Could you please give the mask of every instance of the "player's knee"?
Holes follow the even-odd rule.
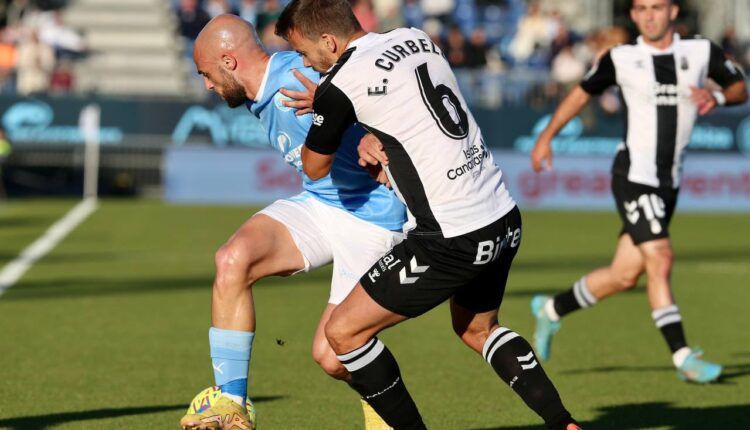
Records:
[[[469,347],[481,353],[482,347],[492,331],[492,327],[480,327],[473,325],[467,325],[453,320],[453,329],[456,335]]]
[[[341,321],[333,317],[326,323],[325,330],[325,335],[330,345],[336,353],[343,353],[347,352],[346,347],[346,340],[349,334],[350,334],[345,324]]]
[[[313,349],[313,358],[317,364],[321,367],[322,370],[330,376],[337,379],[343,379],[347,376],[348,372],[346,369],[336,357],[332,350],[328,349],[321,349]]]
[[[668,276],[672,266],[673,256],[672,250],[668,248],[663,248],[650,253],[647,257],[646,262],[647,270],[652,277],[654,275],[659,276]]]
[[[616,286],[619,291],[624,291],[632,289],[636,287],[639,277],[639,273],[627,272],[617,273],[615,280]]]
[[[219,249],[215,254],[216,276],[216,285],[220,288],[247,288],[253,281],[250,277],[252,261],[251,251],[246,247],[230,241]]]

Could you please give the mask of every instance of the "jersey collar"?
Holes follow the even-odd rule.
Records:
[[[680,36],[677,32],[673,32],[673,39],[672,44],[665,49],[664,50],[658,49],[646,43],[643,36],[638,36],[637,40],[637,44],[643,49],[650,54],[655,55],[662,55],[669,54],[673,53],[677,44],[681,40]]]
[[[377,34],[375,33],[366,33],[365,35],[359,38],[349,42],[349,43],[346,48],[347,50],[350,49],[355,48],[362,44],[367,42],[369,40]]]
[[[274,56],[277,54],[275,53],[270,57],[268,62],[261,82],[259,86],[258,92],[257,92],[253,102],[258,102],[262,100],[265,92],[265,89],[269,75],[270,67]]]

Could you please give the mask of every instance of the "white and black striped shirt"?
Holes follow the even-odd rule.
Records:
[[[590,94],[599,94],[613,84],[619,87],[625,110],[625,135],[614,161],[613,174],[626,176],[629,181],[654,187],[679,188],[684,150],[688,143],[697,114],[697,107],[691,99],[691,87],[702,87],[708,77],[723,87],[744,79],[742,72],[726,58],[720,47],[705,39],[682,39],[675,32],[673,44],[663,51],[647,45],[640,36],[635,44],[618,46],[608,51],[584,78],[580,86]]]
[[[313,124],[306,140],[306,146],[317,153],[334,154],[342,134],[355,120],[379,138],[389,159],[388,173],[395,190],[408,209],[413,228],[409,233],[449,238],[472,232],[488,225],[508,213],[515,205],[502,180],[502,174],[483,142],[479,128],[467,108],[450,67],[439,48],[421,30],[402,28],[383,34],[370,33],[352,42],[344,54],[324,78],[315,95]]]

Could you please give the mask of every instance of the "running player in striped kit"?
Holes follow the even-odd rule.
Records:
[[[681,379],[702,383],[715,381],[721,373],[721,366],[701,359],[701,351],[688,347],[682,325],[682,317],[673,297],[670,279],[673,257],[668,227],[676,205],[684,155],[696,117],[705,114],[718,106],[739,104],[748,100],[744,75],[724,54],[718,46],[705,39],[681,39],[672,27],[679,10],[675,0],[633,0],[630,14],[640,33],[636,43],[616,47],[607,52],[558,107],[550,123],[540,135],[531,156],[534,170],[550,169],[552,157],[551,143],[554,136],[596,95],[613,85],[618,86],[625,106],[626,134],[614,160],[612,187],[615,200],[623,225],[615,255],[610,265],[590,272],[575,283],[571,289],[554,297],[537,296],[532,299],[531,308],[536,319],[535,348],[540,358],[549,359],[552,336],[560,329],[560,318],[576,310],[589,307],[610,296],[634,287],[642,274],[646,274],[648,295],[654,321],[672,352],[673,362]],[[713,92],[703,87],[708,77],[723,88]]]

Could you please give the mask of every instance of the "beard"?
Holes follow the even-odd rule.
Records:
[[[244,104],[248,100],[244,86],[230,74],[221,69],[220,69],[225,82],[221,96],[230,108],[235,108]]]

